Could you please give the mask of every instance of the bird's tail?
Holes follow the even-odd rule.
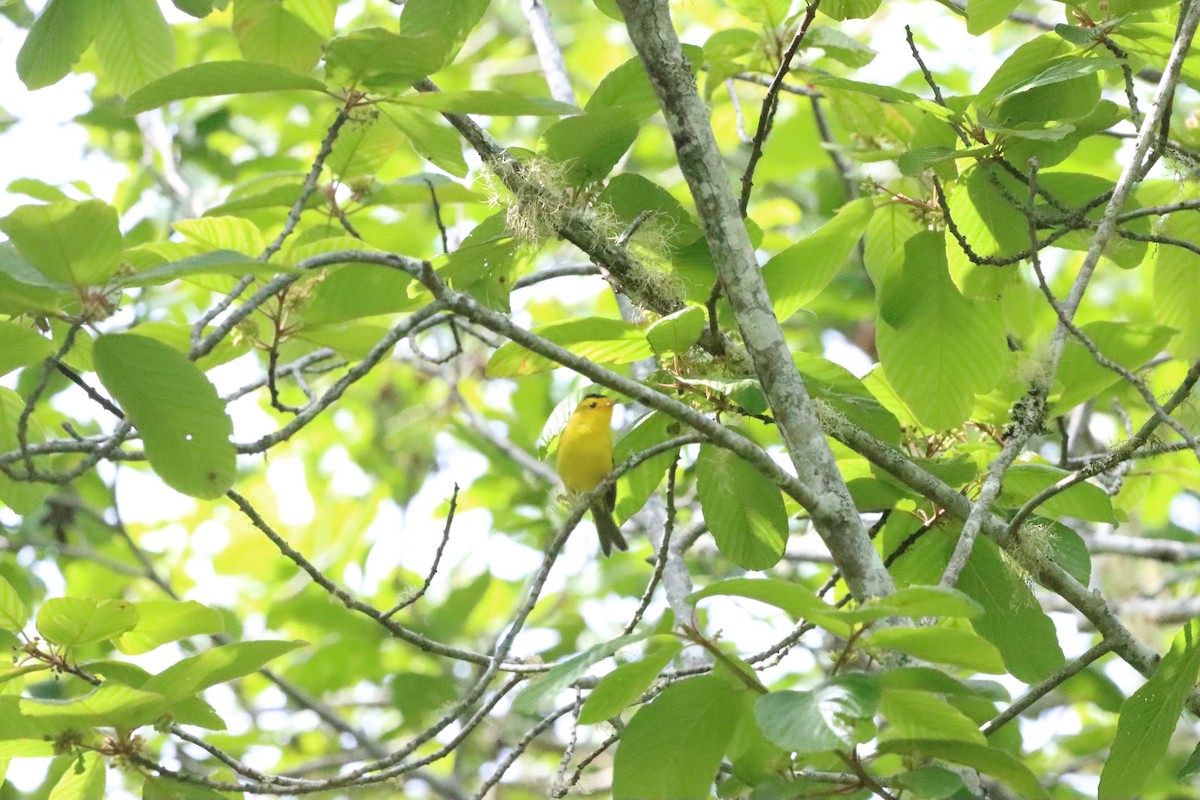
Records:
[[[598,533],[602,553],[606,556],[610,555],[613,549],[624,551],[628,550],[628,544],[616,523],[611,511],[600,504],[594,504],[591,509],[594,523]]]

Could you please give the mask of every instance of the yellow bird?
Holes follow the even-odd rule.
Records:
[[[613,468],[611,424],[614,400],[599,394],[588,394],[579,403],[561,432],[558,447],[557,470],[567,489],[573,492],[586,492],[594,489]],[[627,550],[628,546],[613,517],[616,495],[615,484],[603,496],[592,503],[590,509],[600,539],[601,549],[605,557],[614,549]]]

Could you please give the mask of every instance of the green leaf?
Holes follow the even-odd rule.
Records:
[[[1079,327],[1105,357],[1134,372],[1164,348],[1174,335],[1174,330],[1164,327],[1125,322],[1095,321]],[[1122,381],[1121,376],[1098,363],[1086,347],[1074,337],[1068,337],[1055,379],[1055,388],[1059,396],[1052,402],[1048,413],[1052,416],[1060,415]]]
[[[1007,352],[1004,323],[998,305],[975,302],[961,295],[949,278],[940,233],[921,233],[906,242],[903,266],[882,281],[878,289],[880,313],[877,335],[878,354],[888,381],[921,423],[939,431],[957,426],[971,415],[975,395],[990,391],[1004,375]]]
[[[417,152],[437,167],[455,176],[466,177],[467,167],[463,154],[461,136],[440,117],[434,117],[416,109],[407,109],[397,108],[386,113],[389,119],[408,138]]]
[[[981,258],[1007,257],[1027,249],[1030,244],[1028,221],[1008,197],[1026,198],[1029,191],[1010,176],[988,165],[978,164],[964,170],[958,181],[947,193],[948,212],[962,236],[975,254]],[[1018,278],[1016,265],[998,266],[974,264],[956,237],[947,234],[944,240],[950,275],[961,293],[970,298],[984,300],[993,299]],[[1007,189],[1008,198],[997,185]]]
[[[404,35],[429,36],[436,40],[440,49],[440,57],[436,69],[440,69],[454,60],[470,32],[478,25],[489,5],[489,0],[411,0],[405,3],[400,18],[400,30]]]
[[[198,694],[208,687],[243,677],[259,669],[268,662],[302,646],[305,642],[289,641],[261,640],[263,641],[238,642],[214,648],[176,663],[162,672],[150,678],[142,687],[143,691],[161,694],[172,702]]]
[[[748,598],[771,605],[784,611],[797,620],[801,619],[817,623],[838,636],[847,637],[851,631],[851,624],[844,619],[837,609],[825,603],[809,588],[798,583],[776,579],[731,578],[714,583],[688,596],[689,602],[695,603],[707,597],[728,595]]]
[[[615,517],[619,525],[640,510],[661,483],[678,454],[677,450],[662,453],[651,458],[618,478],[617,489],[618,499],[615,510]],[[653,412],[644,417],[632,428],[626,432],[614,446],[614,463],[620,464],[633,455],[681,434],[680,426],[674,419],[658,412]],[[573,410],[573,405],[567,410]]]
[[[39,362],[52,355],[55,349],[53,342],[26,325],[15,322],[0,321],[0,375],[6,374],[12,370]]]
[[[174,40],[169,27],[155,0],[111,0],[106,5],[103,22],[96,34],[96,51],[106,75],[113,83],[119,94],[126,97],[150,82],[170,72],[175,66],[176,54]]]
[[[587,725],[600,723],[615,716],[636,701],[683,647],[675,636],[661,635],[652,639],[643,658],[620,666],[602,678],[591,691],[579,714],[579,723]]]
[[[542,136],[542,152],[548,158],[561,164],[565,170],[564,179],[569,185],[580,186],[604,179],[637,138],[639,131],[639,122],[626,108],[618,106],[562,119],[545,130]]]
[[[348,264],[330,270],[314,290],[304,316],[305,327],[334,324],[362,318],[410,310],[418,305],[407,293],[412,278],[401,270],[392,270],[375,265]]]
[[[0,696],[0,739],[56,739],[69,731],[78,731],[99,726],[131,729],[158,719],[169,709],[169,703],[160,695],[141,691],[117,684],[105,684],[88,694],[66,702],[37,700],[12,696]]]
[[[876,51],[835,28],[827,26],[815,26],[806,33],[803,44],[804,48],[814,47],[824,50],[826,55],[850,67],[861,68],[873,61]]]
[[[1048,539],[1050,554],[1055,562],[1084,586],[1090,585],[1091,567],[1091,557],[1087,545],[1077,532],[1060,522],[1043,518],[1035,515],[1030,518],[1030,526],[1043,529]]]
[[[705,676],[682,681],[670,686],[634,716],[624,730],[614,761],[612,790],[614,800],[702,800],[709,797],[716,772],[734,732],[733,722],[738,709],[738,695],[729,682],[717,676]]]
[[[1179,631],[1149,680],[1122,704],[1116,732],[1101,774],[1098,795],[1099,800],[1122,800],[1140,795],[1151,775],[1150,765],[1158,764],[1166,755],[1170,739],[1178,723],[1188,696],[1200,676],[1200,619],[1193,619]]]
[[[138,623],[138,612],[133,603],[122,600],[101,600],[77,597],[63,597],[47,600],[38,611],[36,623],[39,634],[48,641],[60,645],[71,647],[112,639],[133,628]]]
[[[232,423],[214,387],[194,364],[172,348],[155,340],[133,334],[109,334],[99,338],[92,347],[95,368],[101,382],[121,406],[142,437],[148,459],[157,474],[171,487],[190,496],[208,499],[219,497],[232,485],[236,472],[236,451],[231,441]]]
[[[928,800],[941,800],[954,794],[964,787],[962,778],[956,773],[948,769],[932,765],[926,765],[897,776],[895,779],[898,784],[910,790],[918,797]]]
[[[611,656],[621,648],[647,637],[648,633],[634,633],[592,647],[553,667],[543,675],[526,685],[513,701],[512,708],[515,712],[530,715],[537,714],[542,703],[551,702],[559,694],[567,689],[581,677],[596,663]]]
[[[190,98],[262,93],[294,90],[324,92],[324,84],[315,78],[270,64],[245,61],[218,61],[195,64],[173,72],[146,85],[132,94],[126,101],[122,110],[127,116],[163,106],[172,101]]]
[[[852,423],[861,427],[883,441],[899,445],[901,434],[900,423],[892,413],[885,408],[857,377],[844,367],[831,361],[797,351],[792,354],[794,362],[803,379],[810,397],[823,402],[842,414]]]
[[[563,347],[571,352],[601,364],[623,364],[652,356],[652,351],[642,331],[635,326],[618,320],[596,317],[563,320],[534,328],[531,332]],[[557,367],[557,363],[530,351],[515,342],[509,342],[497,349],[488,361],[485,373],[491,378],[512,377],[534,374]]]
[[[579,110],[576,106],[547,98],[535,97],[494,90],[463,90],[455,91],[408,94],[393,98],[388,102],[414,106],[437,112],[465,114],[478,114],[492,116],[560,116],[578,114]]]
[[[976,106],[984,107],[993,105],[1001,93],[1039,73],[1053,60],[1072,50],[1070,46],[1056,35],[1047,33],[1031,40],[1018,47],[995,72],[975,97]]]
[[[217,250],[141,270],[133,274],[120,276],[116,282],[123,287],[139,287],[165,284],[175,280],[196,276],[217,275],[272,277],[280,273],[294,271],[289,268],[278,264],[264,262],[246,255],[229,250]]]
[[[326,163],[332,175],[343,182],[362,176],[373,176],[406,144],[404,130],[393,119],[378,115],[372,115],[361,120],[355,119],[345,124],[332,149]],[[414,126],[424,124],[426,120],[419,118]]]
[[[865,19],[873,15],[881,4],[883,0],[826,0],[819,8],[820,12],[834,20],[857,19]]]
[[[993,645],[972,632],[954,628],[937,626],[914,628],[889,628],[872,630],[863,639],[864,645],[894,650],[932,662],[962,666],[982,673],[1001,674],[1006,672],[1001,655]]]
[[[8,581],[0,576],[0,629],[7,630],[15,633],[21,631],[27,622],[29,615],[29,610],[16,591]]]
[[[0,501],[19,514],[31,514],[40,509],[52,486],[30,481],[19,481],[0,472]],[[0,454],[19,450],[18,423],[25,407],[25,399],[10,389],[0,386]],[[26,442],[33,443],[44,441],[45,437],[42,427],[35,418],[30,418]]]
[[[68,285],[51,280],[42,274],[26,259],[19,254],[10,242],[0,243],[0,312],[16,315],[33,310],[50,311],[57,310],[73,300],[75,294]]]
[[[1038,800],[1051,797],[1031,770],[1015,757],[1001,750],[968,742],[927,739],[899,739],[880,743],[879,748],[880,753],[897,753],[908,756],[936,758],[972,767],[1005,783],[1018,792],[1019,796],[1028,800]]]
[[[119,269],[123,243],[116,210],[101,200],[59,202],[43,205],[30,205],[19,207],[0,221],[0,227],[20,253],[51,281],[78,287],[101,285]]]
[[[624,226],[630,225],[644,212],[650,212],[649,218],[643,218],[639,231],[649,226],[665,237],[669,244],[676,247],[696,242],[702,235],[701,229],[692,216],[668,190],[640,175],[631,173],[622,173],[611,178],[596,200],[597,205],[607,205]]]
[[[702,387],[712,393],[727,398],[738,407],[741,413],[750,414],[763,414],[769,407],[766,397],[758,380],[753,378],[730,379],[726,378],[705,378],[691,376],[684,378],[680,378],[679,382],[689,386]]]
[[[189,242],[208,248],[233,251],[249,257],[256,257],[266,249],[266,242],[259,228],[252,221],[239,217],[231,216],[223,217],[211,216],[198,219],[182,220],[173,223],[172,227]]]
[[[82,752],[64,772],[49,794],[46,800],[103,800],[105,794],[106,772],[104,759],[97,752]]]
[[[762,696],[754,703],[754,714],[761,730],[770,741],[784,750],[805,754],[850,748],[871,738],[875,731],[872,719],[880,698],[880,687],[871,677],[864,674],[847,674],[827,680],[810,691],[777,691]]]
[[[1005,20],[1008,16],[1019,4],[1021,0],[968,0],[967,7],[967,31],[972,35],[977,36],[986,32]]]
[[[841,610],[836,612],[840,618],[856,623],[896,616],[913,618],[934,617],[947,617],[976,618],[984,614],[984,608],[969,596],[961,591],[938,586],[917,585],[901,588],[886,597],[874,599],[852,610]]]
[[[971,621],[975,630],[998,649],[1010,674],[1022,681],[1031,684],[1041,681],[1063,666],[1065,659],[1058,641],[1054,623],[1044,611],[1023,579],[1012,572],[1003,561],[998,547],[990,540],[979,537],[973,546],[971,556],[959,579],[958,587],[979,602],[985,612]]]
[[[333,81],[345,85],[360,84],[368,88],[391,89],[405,89],[440,68],[445,55],[445,40],[437,34],[403,35],[380,28],[367,28],[332,40],[327,46],[325,55],[327,76]]]
[[[699,306],[689,306],[656,321],[646,331],[646,339],[657,354],[684,353],[697,342],[708,323],[708,318],[705,309]]]
[[[1083,481],[1061,492],[1037,507],[1041,514],[1053,517],[1072,517],[1093,522],[1116,523],[1112,500],[1100,486],[1089,481]],[[998,507],[1017,508],[1041,491],[1068,477],[1071,473],[1047,464],[1028,463],[1015,465],[1005,473],[1001,494],[997,501]]]
[[[635,57],[624,62],[606,75],[597,86],[584,108],[586,112],[592,113],[617,108],[624,108],[639,124],[659,111],[659,100],[651,85],[640,57]],[[684,45],[683,49],[694,71],[704,58],[702,49],[693,45]]]
[[[278,0],[237,0],[233,7],[232,27],[242,54],[248,61],[269,63],[300,73],[306,72],[313,68],[320,58],[325,38],[290,11]]]
[[[52,85],[68,74],[72,67],[91,43],[101,23],[107,3],[102,0],[49,0],[31,27],[16,58],[17,74],[28,89],[33,90]]]
[[[219,611],[194,601],[146,601],[135,603],[139,618],[136,626],[119,637],[116,644],[120,651],[128,655],[134,655],[148,652],[163,644],[196,635],[222,633],[225,629],[224,617]]]
[[[222,794],[204,786],[176,780],[168,776],[148,776],[143,783],[142,794],[142,800],[229,800],[228,795]]]
[[[1154,268],[1153,284],[1154,300],[1152,307],[1155,321],[1180,331],[1171,346],[1172,354],[1181,359],[1193,360],[1200,356],[1200,317],[1196,313],[1194,298],[1200,297],[1200,266],[1195,253],[1176,246],[1160,245],[1157,250]],[[1158,232],[1163,236],[1200,245],[1200,214],[1181,213],[1169,215]]]
[[[788,0],[725,0],[726,4],[733,8],[740,14],[748,19],[761,25],[766,28],[775,28],[781,25],[786,17],[791,4]]]
[[[865,231],[873,212],[874,200],[868,197],[853,201],[842,207],[835,217],[815,231],[771,258],[762,268],[762,275],[768,291],[776,317],[782,322],[789,318],[821,293],[853,252],[858,241]]]
[[[1071,56],[1056,61],[1036,74],[1011,85],[995,97],[993,104],[999,104],[1011,97],[1041,87],[1074,80],[1104,70],[1115,70],[1120,68],[1125,61],[1114,57]]]
[[[976,723],[952,705],[934,694],[926,691],[902,689],[886,689],[882,694],[880,711],[891,726],[883,732],[883,739],[946,739],[970,742],[980,745],[987,745],[986,739]]]
[[[739,456],[727,450],[709,445],[702,445],[695,466],[698,492],[706,523],[722,553],[740,567],[750,570],[766,569],[777,563],[783,555],[788,534],[788,518],[779,488],[765,480],[761,474]]]

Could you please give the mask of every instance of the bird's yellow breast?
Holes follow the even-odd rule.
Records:
[[[604,476],[613,469],[611,427],[612,407],[610,403],[592,407],[582,406],[574,412],[561,434],[558,449],[557,470],[566,488],[572,491],[587,491],[595,487]]]

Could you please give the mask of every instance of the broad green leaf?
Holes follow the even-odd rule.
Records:
[[[993,105],[1002,92],[1040,73],[1051,61],[1072,50],[1071,46],[1054,34],[1047,33],[1020,45],[995,72],[976,96],[975,103],[981,107]]]
[[[1011,85],[997,95],[992,102],[998,104],[1013,96],[1041,87],[1074,80],[1081,77],[1092,75],[1099,71],[1119,69],[1124,62],[1114,57],[1071,56],[1056,61],[1036,74]]]
[[[495,90],[463,90],[456,91],[407,94],[391,99],[393,103],[420,107],[432,111],[463,114],[478,114],[492,116],[561,116],[579,113],[579,109],[573,105],[546,98],[536,97]]]
[[[104,800],[104,759],[100,757],[100,753],[84,752],[67,768],[47,796],[47,800]]]
[[[928,113],[938,118],[951,119],[955,114],[946,108],[910,92],[891,86],[853,80],[836,76],[817,74],[809,80],[815,86],[836,89],[877,98],[886,102],[896,103],[912,107]]]
[[[708,323],[708,317],[704,308],[697,306],[689,306],[656,321],[646,331],[646,339],[657,354],[684,353],[697,342]]]
[[[1200,262],[1194,253],[1182,248],[1164,243],[1157,248],[1153,280],[1154,302],[1152,307],[1155,321],[1180,331],[1171,344],[1172,353],[1179,358],[1190,361],[1200,356],[1200,315],[1196,315],[1195,298],[1200,296]],[[1163,236],[1200,245],[1200,215],[1187,212],[1169,215],[1158,232]]]
[[[772,257],[761,269],[776,317],[782,322],[789,318],[821,293],[850,256],[864,232],[873,212],[874,198],[862,198],[843,206],[834,218],[795,244]]]
[[[725,0],[726,4],[733,8],[744,17],[769,29],[777,27],[783,22],[786,17],[791,4],[788,0]]]
[[[750,570],[766,569],[777,563],[783,554],[788,534],[788,518],[779,488],[765,480],[761,474],[739,456],[727,450],[710,445],[702,445],[695,466],[698,493],[705,521],[721,552],[740,567]]]
[[[972,35],[977,36],[986,32],[1005,20],[1008,16],[1019,4],[1021,0],[968,0],[967,7],[967,31]]]
[[[387,112],[388,119],[408,138],[417,152],[437,167],[457,177],[466,177],[467,167],[462,150],[462,141],[460,135],[441,118],[419,109],[393,108]]]
[[[440,69],[454,60],[470,32],[478,25],[489,5],[489,0],[413,0],[405,3],[400,18],[400,30],[405,35],[433,37],[438,43],[440,59],[436,69]]]
[[[43,483],[15,480],[0,472],[0,502],[19,514],[31,514],[40,509],[52,487]],[[14,391],[5,387],[0,387],[0,454],[19,450],[18,424],[26,402]],[[41,425],[32,417],[29,421],[26,442],[33,443],[44,441],[45,436]],[[18,476],[24,471],[22,467],[14,465]],[[35,460],[35,466],[44,465],[44,461]]]
[[[347,264],[329,270],[321,281],[314,287],[304,314],[304,322],[307,327],[344,322],[355,319],[415,309],[420,304],[409,297],[408,290],[411,278],[407,273],[375,265]]]
[[[713,378],[691,376],[680,379],[680,383],[705,389],[710,396],[719,395],[734,403],[739,413],[752,414],[763,414],[769,407],[765,394],[759,381],[753,378]]]
[[[1004,674],[1005,668],[1001,655],[993,645],[972,632],[955,628],[937,626],[933,627],[876,629],[869,632],[862,641],[865,646],[894,650],[931,662],[961,666],[979,672],[994,674]]]
[[[1054,561],[1073,577],[1085,586],[1090,584],[1091,568],[1091,555],[1086,543],[1078,533],[1063,523],[1034,515],[1030,518],[1029,527],[1043,530],[1048,541],[1050,553]],[[1027,535],[1023,529],[1021,536]]]
[[[66,702],[30,699],[8,695],[0,697],[0,740],[29,739],[55,739],[69,731],[78,731],[100,726],[131,729],[154,721],[166,713],[170,706],[166,698],[160,695],[113,683],[103,685],[88,694]]]
[[[542,136],[542,152],[547,158],[560,163],[564,171],[564,179],[569,185],[582,186],[605,178],[633,143],[639,132],[638,120],[624,107],[618,106],[562,119],[545,130]]]
[[[985,612],[982,606],[963,592],[938,586],[916,586],[902,587],[892,594],[882,598],[874,598],[856,609],[835,611],[840,618],[856,623],[896,616],[913,618],[934,617],[950,617],[977,618]]]
[[[278,0],[238,0],[234,3],[232,27],[242,54],[248,61],[269,63],[300,73],[307,72],[315,66],[320,57],[325,38],[290,11]]]
[[[29,617],[29,610],[16,591],[8,581],[0,576],[0,628],[16,633],[23,629]]]
[[[948,212],[960,234],[977,257],[1008,257],[1030,247],[1028,223],[1021,210],[1010,201],[1009,197],[1019,198],[1024,203],[1029,189],[1020,185],[1012,177],[989,165],[977,164],[965,170],[955,185],[947,190]],[[1016,265],[999,266],[974,264],[957,238],[947,232],[944,239],[950,275],[961,293],[967,297],[981,300],[994,299],[1008,286],[1019,278]]]
[[[142,789],[142,800],[229,800],[228,795],[220,793],[201,785],[179,781],[164,775],[165,776],[146,776]]]
[[[301,91],[324,91],[324,84],[315,78],[270,64],[245,61],[218,61],[191,65],[155,80],[133,93],[125,102],[122,112],[131,115],[163,106],[172,101],[190,98],[262,93],[294,90]]]
[[[440,204],[469,203],[479,201],[482,197],[446,175],[429,173],[405,176],[394,182],[376,187],[367,191],[362,200],[363,206],[378,205],[397,205],[414,204],[429,205],[431,201],[431,188],[435,192]]]
[[[159,693],[172,702],[198,694],[210,686],[243,677],[259,669],[268,662],[302,646],[304,642],[264,640],[260,641],[237,642],[212,649],[178,662],[146,681],[141,688],[146,692]]]
[[[703,234],[693,217],[670,192],[661,186],[640,175],[632,173],[622,173],[611,178],[596,200],[597,204],[608,206],[624,225],[629,226],[645,212],[649,212],[649,217],[643,218],[638,230],[643,230],[648,226],[662,235],[674,247],[696,242]]]
[[[1105,357],[1135,372],[1170,342],[1175,332],[1170,328],[1126,322],[1095,321],[1079,327]],[[1055,388],[1059,396],[1052,403],[1048,412],[1051,416],[1062,414],[1122,381],[1121,376],[1098,363],[1086,347],[1073,337],[1068,337],[1055,379]]]
[[[1116,523],[1112,500],[1100,486],[1089,481],[1083,481],[1061,492],[1036,508],[1043,516],[1058,517],[1072,517],[1094,522]],[[999,507],[1014,508],[1021,506],[1035,495],[1072,474],[1064,470],[1047,464],[1028,463],[1015,465],[1005,473],[1002,491],[997,503]]]
[[[163,264],[119,277],[117,283],[124,287],[139,287],[165,284],[175,280],[199,276],[222,275],[272,277],[280,273],[292,271],[287,267],[277,264],[264,262],[246,255],[227,250],[215,251]]]
[[[619,525],[639,511],[662,482],[670,466],[677,457],[679,451],[668,451],[653,457],[621,476],[617,483],[617,500],[615,516]],[[668,440],[681,433],[678,423],[673,419],[656,411],[644,417],[631,429],[624,434],[614,447],[614,463],[621,464],[635,454]]]
[[[53,342],[24,324],[0,320],[0,377],[13,370],[39,362],[52,355],[55,349]]]
[[[624,62],[606,75],[597,86],[584,108],[586,112],[593,113],[615,108],[624,108],[639,124],[659,111],[659,102],[639,57],[635,57]],[[704,58],[702,49],[693,45],[684,45],[684,51],[694,71]]]
[[[877,208],[868,222],[864,235],[864,265],[873,282],[877,285],[898,265],[903,263],[905,242],[923,231],[924,227],[907,206],[899,203],[890,203]]]
[[[213,0],[172,0],[172,4],[181,11],[197,18],[203,18],[212,12]]]
[[[445,40],[435,33],[415,35],[402,35],[380,28],[367,28],[334,39],[327,45],[325,54],[327,75],[334,81],[343,84],[361,84],[365,87],[396,90],[405,89],[440,68],[445,56]]]
[[[19,207],[0,221],[0,227],[20,253],[51,281],[78,287],[101,285],[118,270],[123,243],[116,210],[101,200],[59,202],[43,205],[30,205]]]
[[[374,115],[361,120],[351,120],[344,126],[335,143],[326,162],[326,166],[337,179],[345,182],[363,176],[371,176],[378,172],[405,144],[405,135],[393,120],[382,116]]]
[[[1015,574],[1004,562],[998,547],[989,539],[979,537],[973,545],[971,556],[958,581],[958,588],[975,599],[984,608],[984,614],[971,620],[975,630],[998,649],[1010,674],[1029,685],[1041,681],[1063,666],[1065,659],[1058,641],[1054,623],[1044,611],[1023,579]],[[907,738],[925,738],[915,735]]]
[[[829,679],[810,691],[777,691],[762,696],[754,703],[754,714],[761,730],[770,741],[784,750],[804,754],[851,748],[871,738],[876,733],[872,720],[880,698],[880,687],[869,675],[852,673]]]
[[[64,597],[47,600],[37,612],[36,623],[39,634],[48,641],[63,646],[72,647],[112,639],[130,630],[137,624],[139,617],[137,610],[133,603],[122,600],[102,600],[78,597]]]
[[[563,347],[571,352],[601,364],[618,364],[627,363],[651,356],[652,351],[642,331],[635,326],[618,320],[596,317],[570,319],[534,328],[531,332]],[[554,368],[558,365],[549,359],[527,350],[515,342],[509,342],[497,349],[488,361],[486,372],[489,377],[513,377],[532,374]]]
[[[693,603],[705,598],[715,596],[735,596],[748,598],[774,606],[786,612],[795,619],[815,622],[835,634],[844,637],[851,633],[851,624],[843,619],[837,609],[825,603],[809,588],[796,582],[773,579],[731,578],[711,584],[688,596],[688,600]]]
[[[103,800],[105,793],[106,772],[104,759],[96,752],[82,752],[65,771],[48,795],[47,800]]]
[[[75,300],[75,294],[69,285],[51,280],[39,272],[36,267],[16,251],[11,242],[0,243],[0,312],[16,316],[30,310],[50,311],[57,310]]]
[[[579,723],[588,725],[602,722],[615,716],[636,701],[649,687],[654,680],[679,652],[683,646],[675,636],[662,635],[654,638],[647,646],[647,651],[642,659],[621,665],[601,679],[589,694],[579,714]]]
[[[1019,796],[1028,800],[1041,800],[1050,796],[1032,771],[1015,757],[999,749],[967,742],[932,739],[897,739],[880,743],[879,748],[880,753],[897,753],[908,756],[921,756],[940,759],[968,766],[999,780],[1018,792]]]
[[[445,266],[438,270],[439,274],[455,290],[469,293],[487,307],[507,314],[510,310],[510,295],[521,264],[519,243],[508,229],[505,214],[501,212],[486,219],[474,228],[461,245],[447,257]],[[416,298],[425,290],[420,284],[412,284],[409,295]]]
[[[1004,324],[998,305],[977,302],[960,295],[947,273],[940,233],[922,233],[906,242],[904,264],[878,287],[880,314],[876,339],[881,363],[890,384],[922,423],[938,431],[956,427],[972,413],[975,395],[991,390],[1004,375],[1007,351]]]
[[[880,710],[890,726],[883,731],[881,739],[946,739],[971,742],[981,745],[988,744],[977,724],[952,705],[934,694],[925,691],[902,689],[886,689],[881,695]]]
[[[31,27],[16,57],[17,74],[28,89],[33,90],[52,85],[68,74],[72,67],[91,43],[102,21],[107,3],[102,0],[49,0]]]
[[[175,66],[175,44],[170,29],[157,3],[153,0],[110,0],[105,7],[104,20],[96,34],[96,51],[106,75],[113,83],[120,95],[127,97],[146,84],[170,72]]]
[[[219,611],[194,601],[146,601],[134,603],[139,616],[136,626],[119,637],[116,642],[118,649],[129,656],[148,652],[163,644],[196,635],[222,633],[225,629],[224,618]]]
[[[228,250],[250,257],[256,257],[266,249],[266,241],[261,231],[253,222],[240,217],[228,216],[226,217],[206,217],[198,219],[182,220],[173,223],[172,227],[185,238],[188,242],[216,250]]]
[[[794,362],[803,379],[810,397],[828,404],[833,409],[842,414],[852,423],[866,430],[883,441],[895,444],[900,442],[901,432],[900,423],[893,414],[884,407],[857,377],[844,367],[831,361],[797,351],[792,354]]]
[[[875,59],[876,51],[832,26],[815,26],[807,32],[803,44],[804,48],[814,47],[824,50],[826,55],[850,67],[859,68],[865,66]]]
[[[912,791],[915,796],[927,800],[939,800],[950,797],[963,788],[962,778],[956,773],[948,769],[934,765],[925,765],[895,777],[895,781],[900,785]]]
[[[231,440],[232,424],[224,405],[213,386],[196,366],[172,348],[155,340],[132,334],[108,334],[96,340],[93,350],[96,371],[103,385],[116,400],[142,436],[147,456],[156,473],[171,487],[190,496],[209,499],[219,497],[232,485],[236,470],[236,452]]]
[[[1060,202],[1072,207],[1081,208],[1094,199],[1114,188],[1113,181],[1097,175],[1079,172],[1062,172],[1056,171],[1039,174],[1039,185]],[[1103,251],[1103,255],[1122,268],[1132,269],[1141,265],[1148,251],[1148,242],[1118,236],[1113,236]],[[1091,229],[1071,231],[1055,241],[1054,246],[1086,253],[1092,244],[1093,233]],[[1127,221],[1121,227],[1135,235],[1150,236],[1151,230],[1149,218],[1144,216]],[[1101,204],[1088,212],[1085,217],[1098,225],[1106,204]],[[1056,216],[1060,213],[1047,202],[1039,202],[1038,211],[1049,216]],[[1139,207],[1136,196],[1132,196],[1122,205],[1122,211],[1131,211]]]
[[[857,19],[865,19],[873,15],[881,4],[883,0],[826,0],[819,8],[820,12],[834,20]]]
[[[685,680],[672,685],[635,714],[623,731],[614,761],[612,793],[614,800],[703,800],[709,797],[717,770],[734,731],[733,723],[739,706],[738,693],[729,682],[715,675]]]
[[[1140,796],[1151,773],[1149,766],[1157,764],[1166,755],[1170,739],[1178,723],[1188,696],[1200,676],[1200,619],[1193,619],[1180,630],[1149,680],[1122,704],[1116,732],[1101,774],[1098,794],[1099,800],[1119,800]]]
[[[600,661],[611,656],[621,648],[645,638],[649,634],[643,633],[634,633],[592,647],[553,667],[547,672],[526,685],[513,701],[512,708],[515,712],[530,715],[537,714],[542,704],[552,702],[556,696],[567,689],[588,671],[594,665]]]

